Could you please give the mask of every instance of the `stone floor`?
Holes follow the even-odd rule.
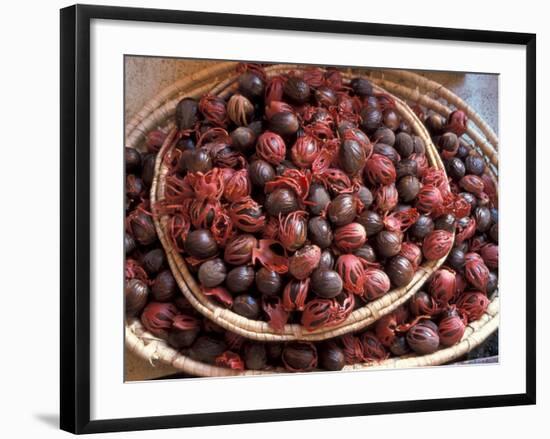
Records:
[[[139,57],[132,56],[125,59],[125,113],[127,120],[131,117],[151,98],[168,86],[185,75],[190,74],[212,64],[212,61],[195,61],[182,59]],[[485,74],[423,71],[419,73],[442,84],[454,92],[474,108],[485,121],[498,133],[498,76]],[[161,363],[150,364],[126,350],[125,365],[125,379],[129,381],[152,379],[177,373],[176,369]],[[478,356],[495,355],[498,350],[494,336],[487,345],[480,348],[470,358]]]

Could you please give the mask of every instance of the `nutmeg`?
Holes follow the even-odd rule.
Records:
[[[308,236],[311,242],[316,245],[323,249],[329,247],[332,243],[333,237],[333,233],[330,225],[328,221],[321,217],[317,216],[310,219],[308,223]]]
[[[198,277],[200,282],[204,287],[208,288],[212,288],[222,284],[225,280],[227,273],[226,267],[224,263],[220,258],[216,258],[205,262],[201,265],[198,271]]]
[[[183,247],[187,253],[199,259],[206,259],[216,255],[218,251],[218,247],[216,242],[210,231],[205,229],[197,229],[189,233]]]
[[[311,91],[309,85],[302,79],[298,77],[289,77],[286,82],[283,89],[284,93],[289,99],[298,104],[302,104],[306,103],[309,99]]]
[[[383,220],[381,216],[377,213],[369,210],[365,210],[358,216],[357,221],[360,224],[365,228],[368,238],[372,237],[380,232],[384,227]]]
[[[390,259],[385,268],[388,275],[393,285],[397,287],[402,287],[408,285],[413,278],[415,272],[414,268],[412,264],[408,259],[403,256],[398,255]]]
[[[398,233],[384,230],[377,234],[376,241],[377,251],[381,256],[386,257],[391,257],[397,255],[401,249],[401,245],[402,239]]]
[[[342,292],[343,286],[342,280],[336,271],[331,270],[317,269],[311,274],[311,289],[316,295],[322,298],[332,298],[338,296]]]
[[[159,302],[167,302],[173,299],[177,288],[177,284],[170,270],[164,270],[158,274],[153,282],[152,289],[151,288],[153,299]]]
[[[310,188],[308,197],[307,201],[311,204],[308,204],[308,210],[314,215],[320,215],[324,211],[325,211],[331,200],[330,195],[324,186],[320,184],[312,184]]]
[[[147,284],[141,280],[136,278],[125,281],[125,305],[126,313],[131,316],[137,316],[143,309],[147,302],[150,290]]]
[[[234,312],[246,318],[254,320],[258,318],[260,314],[260,306],[257,300],[253,297],[246,294],[237,296],[234,300],[232,308]]]
[[[276,272],[269,270],[265,267],[261,267],[256,273],[255,277],[255,281],[258,291],[266,296],[272,296],[277,295],[281,292],[283,284],[282,278],[280,274]]]
[[[345,365],[345,357],[344,353],[342,349],[335,345],[329,345],[321,348],[319,356],[319,362],[322,368],[327,370],[334,371],[342,370]]]
[[[192,359],[202,362],[212,364],[214,363],[216,358],[226,350],[226,346],[224,341],[208,336],[200,336],[195,341],[189,350],[189,354]]]
[[[327,213],[331,222],[337,226],[342,226],[352,222],[357,214],[357,200],[352,194],[340,194],[329,204]]]
[[[316,245],[306,245],[294,253],[289,259],[288,266],[289,264],[289,273],[297,279],[302,280],[306,278],[318,267],[321,255],[321,249]]]
[[[284,215],[299,209],[297,197],[294,191],[286,188],[277,188],[266,196],[265,207],[268,213],[272,216],[278,217],[280,213]]]
[[[414,200],[417,196],[421,188],[421,184],[417,177],[410,175],[408,175],[401,178],[398,182],[396,187],[400,197],[402,201],[406,202],[410,202]]]
[[[240,266],[234,268],[228,272],[225,280],[225,284],[228,290],[233,293],[242,293],[247,291],[251,287],[254,282],[255,278],[255,273],[253,268],[249,266]]]

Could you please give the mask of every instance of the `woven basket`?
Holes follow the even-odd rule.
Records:
[[[417,102],[436,113],[446,116],[452,111],[452,106],[464,110],[468,109],[470,120],[467,133],[482,156],[492,165],[491,172],[493,179],[497,179],[498,154],[496,150],[498,143],[497,137],[475,112],[464,102],[441,85],[431,81],[430,88],[421,89],[420,84],[425,84],[425,78],[408,72],[392,71],[396,78],[409,82],[399,84],[373,75],[371,79],[402,98]],[[262,375],[289,372],[282,369],[275,369],[259,371],[239,371],[218,367],[195,361],[172,348],[164,341],[147,332],[137,318],[126,321],[125,339],[127,348],[145,360],[152,363],[160,361],[191,375],[215,377],[222,376],[239,376]],[[484,315],[479,320],[469,323],[462,339],[457,345],[439,350],[433,354],[421,356],[413,355],[390,359],[376,363],[347,365],[343,370],[355,370],[387,368],[425,367],[448,363],[464,355],[482,343],[499,327],[499,298],[495,295]],[[169,115],[166,112],[164,118],[156,119],[158,124],[147,122],[155,110],[150,110],[144,122],[136,124],[134,128],[127,130],[127,146],[138,147],[143,141],[148,130],[162,124]],[[182,95],[169,101],[171,95],[165,94],[164,103],[172,102],[172,111]],[[428,92],[441,100],[453,95],[446,105],[427,95]],[[390,312],[396,308],[389,304],[390,309],[380,309],[380,316]],[[472,114],[476,114],[478,119],[483,123],[478,123]],[[402,303],[407,302],[408,296]]]
[[[168,238],[167,225],[169,216],[154,219],[158,235],[166,252],[169,263],[175,278],[183,294],[196,310],[222,327],[247,338],[262,341],[275,341],[306,340],[311,341],[328,339],[364,328],[407,301],[442,263],[445,258],[435,261],[427,262],[420,267],[411,281],[407,286],[392,290],[382,297],[352,312],[345,321],[340,324],[309,331],[299,324],[288,324],[280,331],[274,330],[267,322],[247,319],[222,306],[203,294],[198,283],[188,269],[183,257],[172,245]],[[396,99],[397,109],[402,118],[406,120],[417,134],[425,141],[429,164],[439,169],[444,169],[441,161],[426,129],[411,110],[403,101]],[[157,157],[155,177],[151,191],[152,205],[164,198],[165,180],[168,170],[164,158],[174,147],[173,135],[168,137]],[[209,92],[225,98],[236,89],[237,75],[234,74],[214,87]],[[299,70],[300,66],[277,65],[266,68],[268,76]],[[377,92],[388,92],[380,87],[376,87]],[[170,101],[167,105],[173,107],[175,101]],[[351,75],[346,74],[345,77],[348,81]],[[176,134],[173,127],[170,134]]]

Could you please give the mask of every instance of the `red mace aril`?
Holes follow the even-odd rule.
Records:
[[[460,244],[469,239],[473,237],[476,231],[476,227],[477,227],[475,219],[472,217],[468,217],[464,222],[460,221],[458,222],[455,240],[456,244]]]
[[[479,254],[473,251],[469,251],[471,252],[465,254],[465,262],[471,262],[475,261],[479,262],[483,262],[483,260]]]
[[[309,277],[304,280],[290,280],[285,287],[283,291],[283,307],[287,312],[296,311],[303,311],[305,307],[305,304],[309,290],[310,283],[310,279]]]
[[[149,279],[147,273],[144,269],[136,260],[127,257],[125,265],[125,280],[134,279],[139,279],[145,283],[149,283]]]
[[[192,225],[196,228],[209,228],[211,225],[217,213],[221,207],[219,202],[214,200],[202,199],[192,199],[188,207],[188,215]]]
[[[361,261],[358,257],[351,254],[345,254],[338,257],[336,264],[336,270],[342,279],[344,290],[360,295],[364,290],[364,281],[365,273],[363,265]]]
[[[258,261],[266,268],[271,271],[274,271],[280,274],[288,273],[288,259],[285,254],[279,254],[276,250],[278,246],[284,253],[284,249],[279,242],[271,239],[260,239],[257,246],[252,249],[252,264],[254,264]]]
[[[230,351],[226,351],[215,359],[215,366],[227,368],[234,370],[244,370],[245,366],[243,361],[240,356],[236,353]]]
[[[280,297],[274,296],[267,297],[263,296],[262,299],[262,308],[268,317],[268,323],[271,327],[277,331],[282,331],[287,322],[289,317],[289,313],[284,309],[284,306]]]
[[[419,178],[423,177],[428,170],[429,169],[429,165],[426,156],[423,154],[414,153],[409,156],[409,159],[414,160],[417,164],[417,175]]]
[[[266,131],[257,138],[256,151],[258,157],[274,165],[280,164],[284,159],[286,155],[286,146],[282,137],[275,133],[270,131]]]
[[[309,301],[302,312],[301,323],[308,331],[312,331],[322,327],[326,326],[330,323],[334,313],[335,303],[333,299],[325,299],[317,298]]]
[[[459,186],[466,191],[471,193],[479,197],[483,192],[485,187],[483,180],[479,177],[475,175],[469,175],[463,176],[459,182]]]
[[[375,329],[375,333],[377,337],[384,346],[389,348],[395,340],[396,330],[398,323],[396,318],[396,314],[393,312],[382,317],[376,322]]]
[[[335,302],[334,314],[331,323],[335,325],[339,324],[346,320],[348,316],[352,313],[355,308],[355,297],[354,293],[348,292],[343,292],[337,296],[333,299]]]
[[[240,265],[244,265],[250,262],[252,258],[252,250],[257,246],[257,239],[252,235],[246,234],[242,234],[229,241],[224,250],[224,259],[227,263],[238,266]]]
[[[466,132],[468,119],[465,113],[461,110],[455,110],[448,116],[446,124],[444,130],[452,132],[459,137],[461,136]]]
[[[371,362],[380,361],[384,360],[389,357],[389,353],[388,353],[383,345],[373,332],[368,331],[361,335],[360,338],[363,348],[363,360],[367,362]]]
[[[467,282],[465,278],[461,273],[457,273],[456,276],[456,294],[459,295],[464,292],[467,286]]]
[[[409,305],[410,311],[416,316],[421,316],[425,315],[432,316],[438,314],[441,310],[433,297],[424,291],[417,291],[410,300]]]
[[[485,294],[479,291],[474,291],[470,292],[466,292],[461,295],[456,304],[459,311],[461,313],[467,317],[469,322],[478,320],[485,312],[489,304],[489,300]]]
[[[448,268],[439,268],[432,276],[429,287],[429,292],[439,305],[447,304],[453,297],[456,291],[456,275],[454,271]]]
[[[488,268],[493,270],[497,270],[499,265],[499,254],[498,245],[490,243],[481,247],[480,251],[480,255],[484,262]]]
[[[193,189],[196,198],[202,200],[206,199],[216,201],[220,199],[224,192],[224,172],[219,168],[215,168],[205,173],[199,172],[191,172],[186,175],[185,179],[187,182]]]
[[[334,241],[336,246],[342,251],[348,253],[358,249],[363,246],[367,239],[365,228],[361,224],[353,222],[349,224],[336,228],[334,235]]]
[[[413,265],[415,272],[421,264],[423,256],[422,255],[422,251],[419,246],[409,241],[406,241],[401,244],[401,249],[398,254],[404,257],[411,262],[411,263]]]
[[[364,296],[366,299],[371,301],[377,299],[385,294],[390,290],[391,282],[387,274],[383,271],[379,269],[374,268],[370,268],[365,271],[364,280]]]
[[[344,131],[341,139],[342,141],[349,140],[354,140],[358,142],[362,147],[365,152],[366,161],[372,156],[374,147],[367,135],[357,128],[349,128]]]
[[[285,77],[278,75],[270,78],[265,88],[265,103],[268,105],[274,101],[280,101],[283,99],[284,89],[284,85],[286,81]]]
[[[473,286],[483,292],[486,292],[487,284],[489,280],[489,270],[481,258],[477,259],[467,259],[464,268],[464,273],[467,281]]]
[[[154,153],[158,152],[163,144],[167,137],[167,133],[161,130],[153,130],[147,134],[146,142],[148,151]]]
[[[265,110],[266,117],[269,121],[275,114],[286,112],[287,113],[294,113],[294,108],[285,102],[279,101],[271,101],[266,105]]]
[[[141,207],[139,205],[135,210],[130,213],[126,219],[127,229],[138,243],[145,246],[154,243],[157,239],[157,235],[151,214]]]
[[[141,322],[149,332],[156,336],[166,338],[168,334],[168,330],[172,327],[174,318],[179,314],[178,309],[170,303],[150,302],[144,309],[141,316]]]
[[[425,184],[420,190],[417,196],[416,208],[422,213],[431,214],[435,210],[439,208],[443,203],[443,197],[440,190],[436,186],[429,184]]]
[[[343,350],[346,364],[353,364],[358,363],[363,361],[363,346],[360,339],[352,334],[347,334],[341,337],[341,342],[343,346]]]
[[[391,160],[385,156],[380,154],[372,154],[372,156],[366,161],[365,170],[367,177],[372,184],[388,185],[395,182],[396,178],[396,170]]]
[[[288,267],[290,274],[300,281],[307,278],[319,264],[321,255],[321,251],[319,247],[315,245],[307,245],[297,251],[289,258]]]
[[[278,218],[270,216],[267,221],[262,231],[262,238],[274,240],[278,240],[278,236],[280,223]]]
[[[184,314],[177,314],[173,319],[172,327],[179,330],[184,331],[189,330],[196,329],[200,328],[200,320],[192,316]]]
[[[219,209],[215,216],[214,220],[210,229],[213,236],[217,244],[222,247],[225,247],[228,241],[235,236],[236,232],[233,226],[233,222],[229,215],[227,214],[226,210],[222,208],[223,209]]]
[[[440,343],[445,346],[449,347],[454,345],[461,340],[465,330],[465,324],[458,314],[454,308],[451,311],[447,312],[445,316],[440,320],[438,327],[438,331],[440,339]]]
[[[448,254],[452,247],[453,243],[453,234],[444,230],[434,230],[425,237],[422,246],[422,251],[426,259],[430,261],[436,260],[442,258]]]
[[[202,287],[202,291],[205,296],[210,296],[216,299],[216,301],[225,307],[230,308],[233,304],[233,299],[232,295],[228,292],[226,288],[220,286],[216,286],[218,287],[208,288]]]
[[[294,163],[298,166],[302,168],[306,168],[310,167],[319,154],[320,150],[319,145],[317,140],[311,136],[307,135],[298,138],[294,144],[291,149],[291,158]]]
[[[390,214],[385,216],[384,221],[384,225],[387,230],[394,232],[401,231],[399,232],[404,232],[416,223],[416,222],[420,216],[416,208],[409,208],[411,209],[401,210]]]
[[[395,184],[391,183],[393,184],[379,187],[374,194],[374,201],[377,208],[379,210],[382,212],[390,212],[397,206],[398,202],[399,194],[396,188]]]
[[[283,217],[280,215],[279,220],[278,236],[279,240],[285,249],[291,251],[296,251],[304,245],[307,237],[307,213],[304,211],[295,211]]]
[[[185,218],[183,214],[176,213],[170,217],[167,225],[168,235],[171,245],[180,253],[184,251],[184,243],[187,238],[190,229],[190,225],[189,221]]]
[[[228,212],[231,219],[236,227],[245,232],[253,233],[259,231],[264,227],[266,218],[259,204],[250,197],[245,197],[239,201],[231,204]]]
[[[209,95],[205,95],[200,99],[199,104],[199,110],[210,123],[217,126],[224,126],[227,122],[227,114],[226,105],[224,100],[216,96]]]
[[[491,177],[489,173],[484,173],[481,177],[484,184],[484,193],[488,196],[490,200],[494,205],[498,205],[498,191],[496,186],[496,182]]]
[[[251,191],[251,183],[249,178],[247,169],[241,169],[241,170],[234,172],[228,180],[226,181],[224,190],[223,195],[226,200],[230,202],[236,202],[240,199],[249,196]]]
[[[304,127],[304,132],[308,135],[313,137],[319,141],[322,142],[334,141],[334,134],[332,129],[327,123],[323,122],[314,122]]]
[[[278,189],[288,189],[293,192],[300,200],[304,200],[308,197],[311,180],[311,175],[300,170],[296,169],[286,169],[283,174],[278,176],[274,179],[265,183],[264,190],[266,194],[274,192]]]
[[[322,173],[318,178],[332,191],[339,194],[339,193],[350,192],[352,187],[352,183],[350,179],[345,172],[339,169],[329,168],[322,172]]]

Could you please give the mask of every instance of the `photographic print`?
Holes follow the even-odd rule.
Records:
[[[61,429],[85,433],[345,417],[535,404],[536,398],[536,244],[535,229],[536,38],[535,34],[199,12],[77,5],[61,10]]]
[[[346,371],[486,364],[498,362],[499,286],[498,124],[499,76],[492,73],[251,62],[124,55],[125,168],[124,283],[125,321],[125,381]]]

